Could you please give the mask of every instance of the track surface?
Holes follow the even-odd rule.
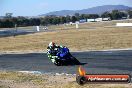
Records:
[[[23,35],[37,33],[38,31],[35,29],[23,29],[19,28],[16,30],[17,29],[13,29],[9,28],[9,29],[0,30],[0,37],[7,37],[12,36]],[[42,30],[42,28],[39,32],[46,32],[57,31],[55,30]]]
[[[107,74],[111,73],[116,74],[131,74],[132,76],[132,51],[130,50],[127,50],[123,51],[102,51],[84,52],[80,52],[72,53],[73,56],[77,58],[80,62],[84,63],[88,63],[83,66],[87,73],[92,73]],[[0,70],[23,71],[40,71],[46,73],[70,73],[75,74],[77,70],[78,66],[77,65],[71,66],[60,66],[58,67],[53,64],[52,63],[47,57],[48,56],[44,53],[31,53],[27,54],[4,54],[0,55]]]

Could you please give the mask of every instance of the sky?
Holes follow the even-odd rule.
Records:
[[[7,13],[13,13],[13,16],[36,16],[47,13],[52,11],[67,10],[78,10],[85,9],[98,6],[107,5],[123,5],[132,7],[132,0],[0,0],[0,16],[4,16],[6,12]]]

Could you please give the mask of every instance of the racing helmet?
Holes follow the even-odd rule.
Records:
[[[50,42],[49,45],[50,48],[53,48],[57,45],[53,42]]]

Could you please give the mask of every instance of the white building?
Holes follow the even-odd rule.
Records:
[[[95,19],[87,19],[87,22],[95,22]]]
[[[109,16],[108,18],[103,18],[103,21],[110,21],[111,20]]]
[[[103,21],[103,18],[96,18],[95,21],[98,22]]]

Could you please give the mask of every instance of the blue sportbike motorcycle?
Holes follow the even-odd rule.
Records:
[[[58,53],[56,55],[58,58],[55,59],[55,63],[54,64],[58,66],[69,65],[80,65],[81,64],[76,58],[71,55],[68,48],[67,47],[63,47],[63,48],[58,49]]]

